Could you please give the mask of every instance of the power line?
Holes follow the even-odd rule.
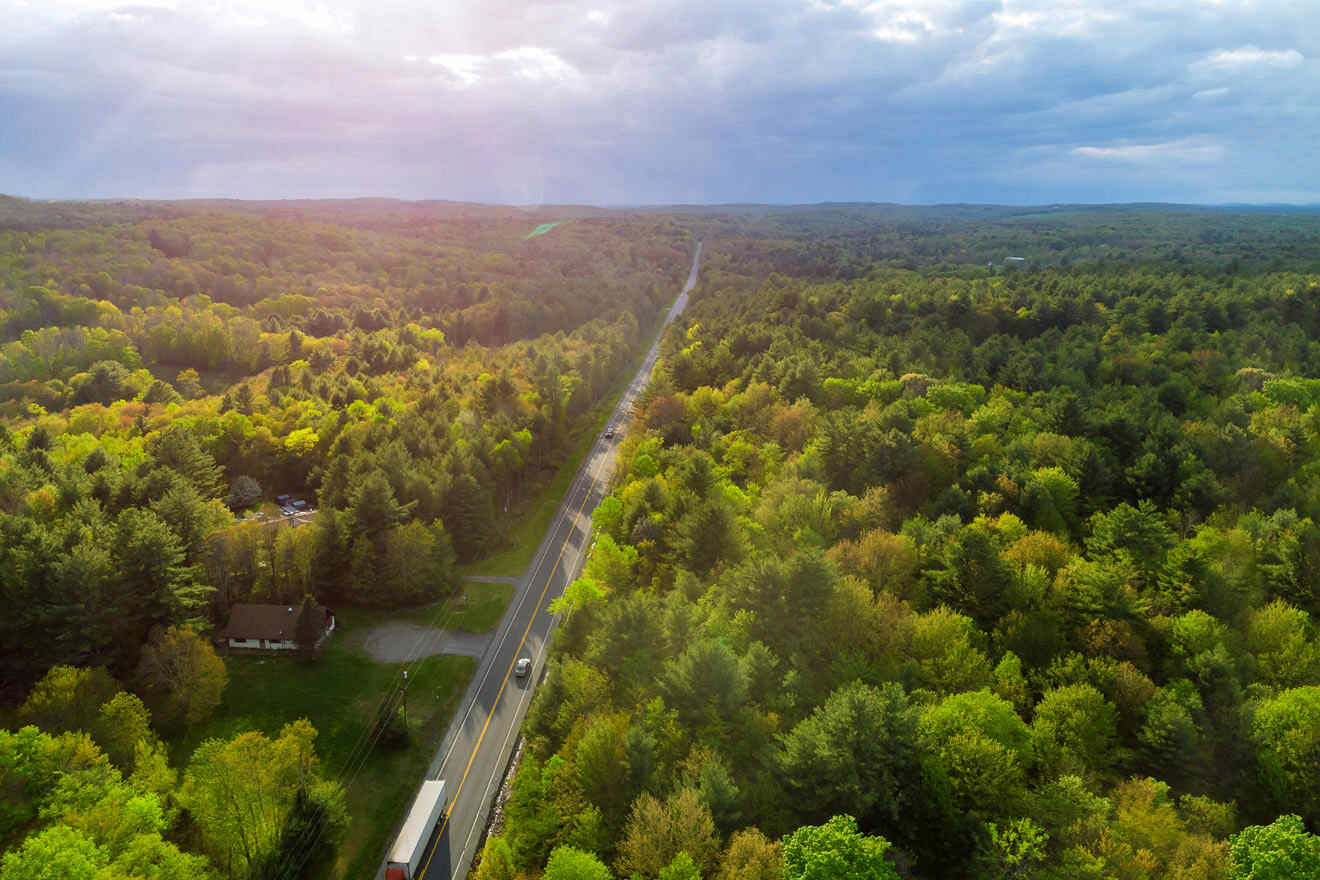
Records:
[[[369,723],[351,749],[334,781],[346,792],[365,766],[387,725],[388,713],[392,712],[396,699],[406,688],[407,674],[430,655],[422,656],[425,643],[435,629],[443,629],[442,623],[448,623],[459,610],[448,602],[443,602],[428,626],[420,627],[412,648],[405,654],[404,669],[401,676],[393,677],[390,686],[376,706]],[[325,823],[321,822],[302,833],[302,839],[286,850],[276,870],[276,878],[294,876],[308,861],[325,832]]]

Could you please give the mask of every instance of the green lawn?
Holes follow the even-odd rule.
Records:
[[[513,593],[513,584],[468,582],[465,587],[465,592],[468,598],[466,604],[460,608],[451,626],[474,633],[483,633],[492,631],[501,620]]]
[[[419,607],[382,616],[381,620],[394,620],[429,626],[436,626],[451,630],[462,629],[471,633],[485,633],[491,631],[499,622],[512,596],[513,586],[509,584],[464,581],[462,590],[457,596]]]
[[[402,672],[400,665],[377,664],[353,650],[354,637],[378,617],[345,609],[338,615],[339,626],[319,661],[305,662],[295,657],[233,656],[225,658],[230,680],[222,704],[211,718],[170,742],[174,766],[185,767],[189,755],[202,740],[213,737],[228,738],[248,730],[259,730],[274,737],[286,722],[305,716],[318,731],[317,752],[326,775],[340,778],[361,740],[383,695]],[[410,669],[407,708],[415,743],[410,749],[392,753],[372,748],[356,772],[343,776],[352,823],[335,869],[336,877],[355,878],[370,875],[387,844],[387,839],[402,814],[476,667],[476,659],[461,657],[429,657]]]

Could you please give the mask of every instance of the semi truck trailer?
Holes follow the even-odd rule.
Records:
[[[386,866],[386,880],[419,880],[421,863],[432,835],[447,803],[444,780],[428,780],[423,782],[401,830],[393,845]]]

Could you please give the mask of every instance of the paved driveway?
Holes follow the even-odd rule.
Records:
[[[444,654],[481,658],[493,634],[476,634],[459,631],[455,632],[403,622],[389,622],[376,627],[367,633],[362,648],[373,660],[383,663],[396,663],[409,662],[420,657]]]

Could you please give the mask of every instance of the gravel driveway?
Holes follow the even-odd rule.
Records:
[[[445,654],[480,658],[493,635],[450,631],[401,622],[389,622],[376,627],[367,633],[362,648],[374,661],[385,663],[407,662],[417,657]]]

